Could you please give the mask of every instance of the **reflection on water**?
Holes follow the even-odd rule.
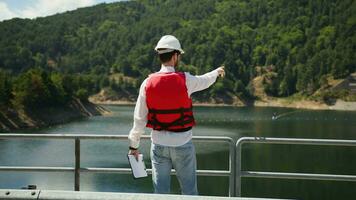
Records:
[[[244,136],[315,138],[356,139],[356,112],[324,111],[314,111],[279,108],[248,108],[226,107],[195,107],[197,125],[194,129],[194,135],[217,136],[228,136],[235,140]],[[243,170],[313,173],[348,174],[356,175],[355,166],[356,149],[349,147],[334,147],[320,146],[247,144],[243,146],[242,165]],[[316,199],[344,199],[356,195],[356,183],[351,183],[328,181],[313,181],[243,178],[242,183],[242,196],[257,197]],[[30,166],[58,166],[69,167],[74,165],[74,141],[68,140],[0,140],[0,165],[11,166],[19,165]],[[36,133],[101,134],[114,134],[127,135],[131,128],[133,111],[133,106],[106,106],[114,113],[110,116],[100,116],[39,130],[31,130]],[[86,167],[129,167],[127,160],[127,141],[101,140],[82,140],[81,145],[81,166]],[[144,192],[151,193],[152,189],[151,177],[144,179],[134,180],[131,175],[126,175],[86,172],[81,174],[81,190],[92,191]],[[0,188],[20,188],[29,184],[35,184],[40,189],[57,189],[72,190],[74,177],[72,173],[24,173],[0,172]],[[228,170],[228,146],[220,142],[196,142],[198,169],[211,169]],[[226,196],[228,192],[228,177],[199,177],[198,182],[200,194]],[[147,167],[150,168],[149,151],[150,141],[143,141],[140,148],[144,155]],[[179,193],[178,183],[174,176],[172,180],[172,193]],[[272,120],[273,114],[277,118]]]

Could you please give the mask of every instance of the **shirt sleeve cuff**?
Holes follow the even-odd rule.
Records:
[[[135,140],[135,139],[129,136],[128,138],[129,140],[129,146],[130,146],[134,148],[139,148],[139,145],[140,141],[139,140]]]
[[[137,149],[138,147],[139,149],[139,142],[135,142],[130,140],[129,145],[130,146]]]
[[[217,77],[219,76],[218,69],[214,69],[216,70],[213,70],[213,74],[216,78]]]

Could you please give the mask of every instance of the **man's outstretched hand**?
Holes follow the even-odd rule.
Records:
[[[217,69],[219,76],[223,78],[225,75],[225,73],[224,66],[221,66],[218,68]]]

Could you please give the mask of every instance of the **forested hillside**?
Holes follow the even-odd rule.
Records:
[[[85,100],[89,95],[97,93],[104,88],[114,94],[136,95],[140,82],[149,74],[159,69],[159,63],[152,48],[163,34],[173,34],[180,40],[186,53],[182,56],[181,70],[189,71],[194,74],[201,74],[225,64],[228,76],[207,92],[197,94],[193,97],[198,100],[219,98],[228,100],[236,96],[243,99],[253,99],[251,81],[262,71],[274,72],[268,81],[264,82],[264,91],[271,96],[289,96],[295,94],[310,95],[324,85],[327,77],[343,78],[356,70],[356,0],[300,0],[296,1],[284,0],[143,0],[99,5],[47,17],[34,19],[12,19],[0,23],[0,104],[33,106],[62,104],[75,95]]]

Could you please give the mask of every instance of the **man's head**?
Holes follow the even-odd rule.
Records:
[[[161,54],[158,55],[160,60],[162,64],[164,64],[172,66],[177,67],[179,63],[180,52],[175,50],[175,51],[170,52]]]
[[[169,63],[169,64],[174,66],[178,66],[180,54],[183,54],[184,52],[182,48],[181,47],[179,40],[175,37],[171,35],[165,35],[159,40],[155,48],[155,49],[158,54],[161,61],[161,63]]]

